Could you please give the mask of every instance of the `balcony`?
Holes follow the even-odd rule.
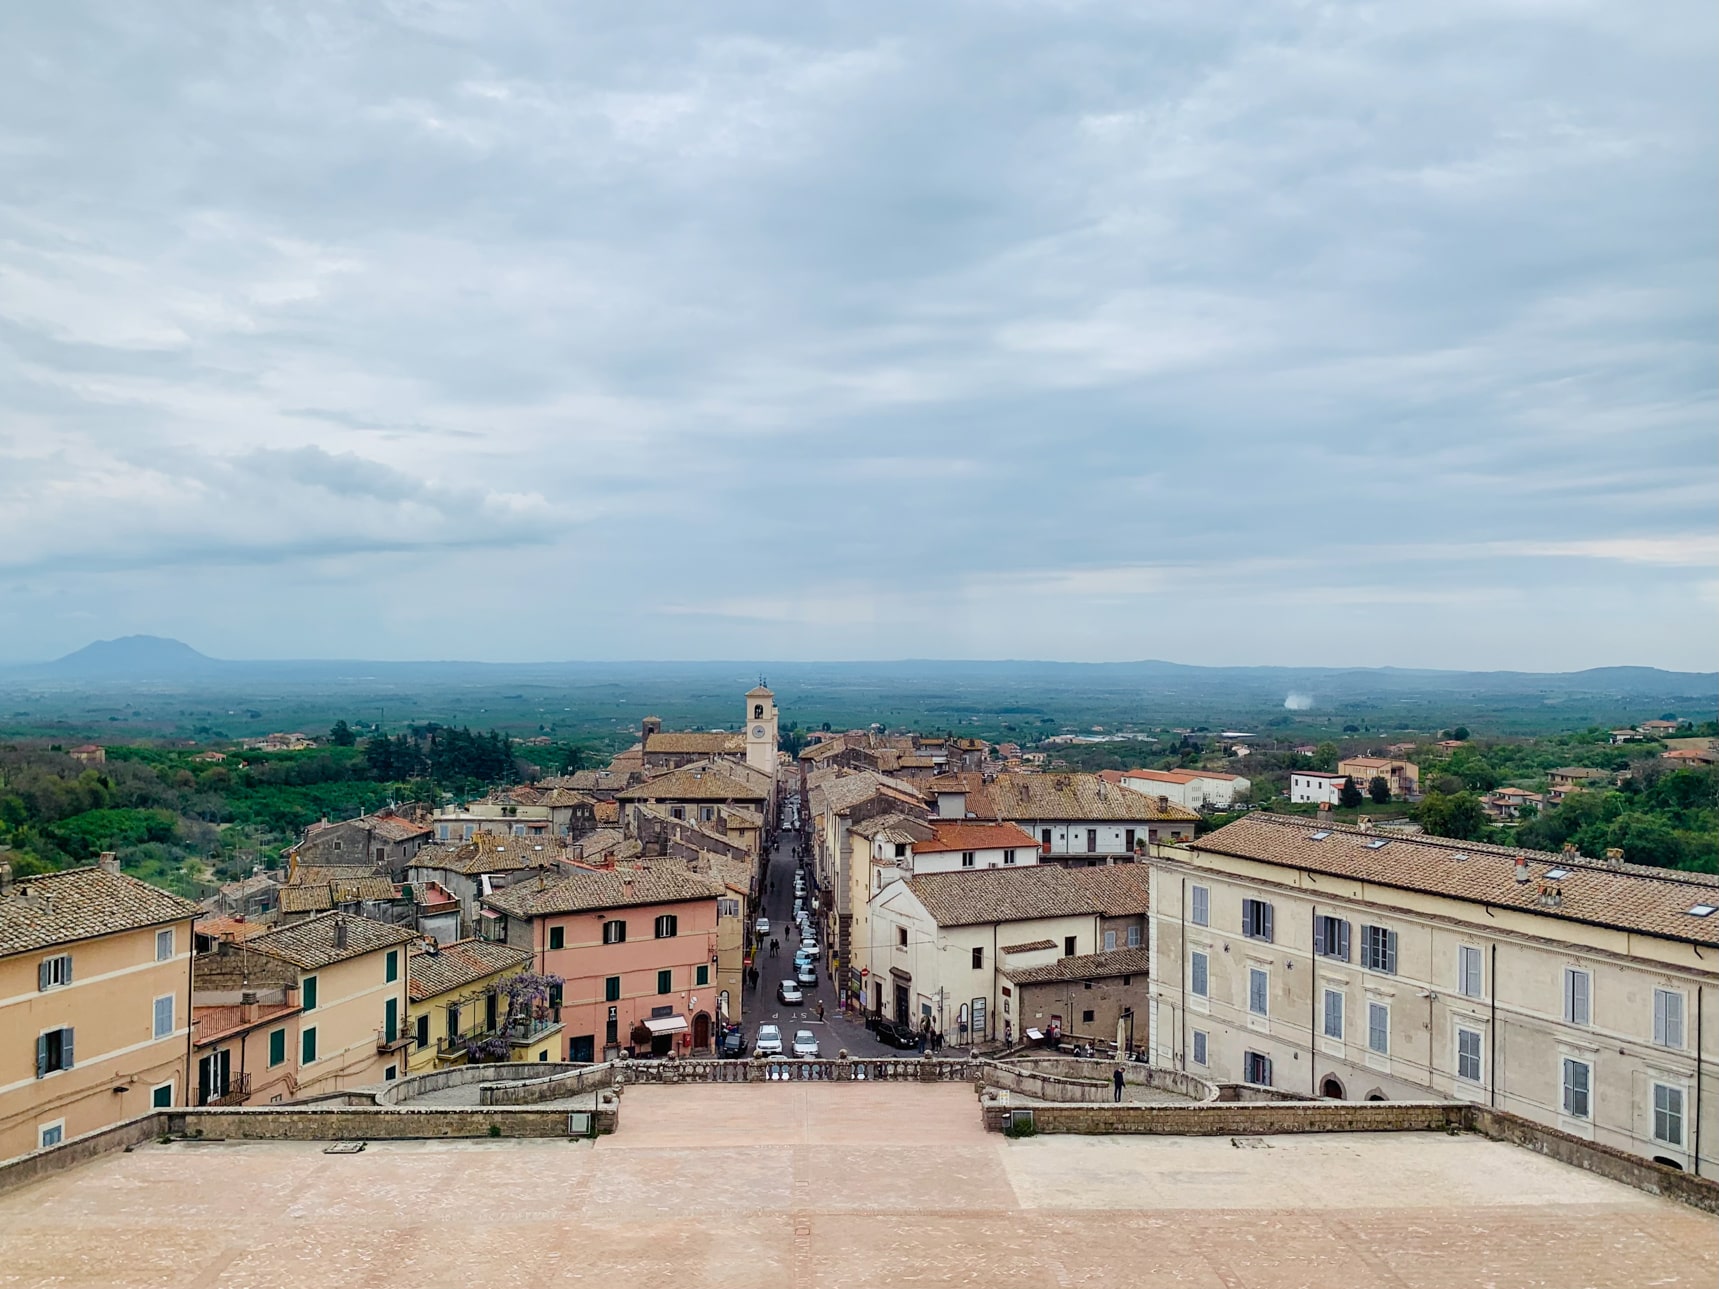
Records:
[[[250,1094],[251,1080],[249,1073],[242,1073],[229,1079],[225,1089],[213,1088],[204,1089],[200,1088],[198,1092],[198,1105],[208,1107],[226,1107],[243,1105]]]
[[[397,1032],[390,1038],[386,1027],[379,1027],[376,1033],[376,1044],[378,1053],[391,1053],[405,1049],[414,1045],[416,1039],[410,1033],[402,1032]]]

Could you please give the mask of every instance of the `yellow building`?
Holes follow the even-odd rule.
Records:
[[[10,1158],[62,1142],[148,1112],[153,1107],[183,1104],[190,1020],[190,967],[195,904],[120,873],[116,862],[104,857],[102,865],[37,876],[12,885],[9,866],[0,864],[0,1158]]]
[[[299,1006],[297,1080],[299,1098],[395,1079],[402,1074],[411,1037],[407,1031],[407,946],[419,938],[414,930],[334,911],[248,939],[243,951],[279,959],[296,969]]]
[[[438,946],[431,942],[413,950],[409,960],[409,1034],[413,1041],[407,1064],[412,1075],[446,1066],[467,1063],[467,1043],[507,1036],[510,1060],[548,1061],[550,1051],[558,1048],[560,1027],[521,1026],[516,1036],[509,1025],[509,1005],[505,983],[531,964],[532,951],[496,942],[471,939]]]

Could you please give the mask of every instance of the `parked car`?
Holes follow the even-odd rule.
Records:
[[[820,946],[815,938],[809,935],[802,938],[799,951],[815,957],[820,953]]]
[[[911,1025],[886,1018],[879,1018],[874,1031],[879,1041],[902,1050],[918,1047],[918,1034]]]
[[[754,1044],[755,1054],[759,1056],[779,1056],[783,1054],[783,1044],[780,1029],[775,1024],[764,1024],[759,1027]]]
[[[778,998],[783,1004],[796,1005],[801,1004],[804,1000],[803,992],[797,982],[793,980],[784,980],[778,986]]]
[[[758,935],[767,935],[770,933],[771,925],[768,918],[764,917],[759,917],[755,924],[755,930]]]
[[[817,1058],[820,1054],[819,1044],[815,1036],[810,1030],[802,1029],[797,1031],[793,1039],[792,1052],[795,1057],[801,1059],[808,1059]]]
[[[817,972],[812,962],[806,961],[798,964],[795,978],[802,984],[807,985],[815,985],[817,981]]]
[[[748,1052],[743,1027],[734,1024],[725,1032],[718,1046],[718,1055],[722,1058],[729,1059],[744,1058]]]

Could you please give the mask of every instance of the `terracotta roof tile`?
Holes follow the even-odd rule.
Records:
[[[1070,869],[1049,865],[926,874],[906,879],[907,886],[940,926],[948,927],[1085,915],[1125,916],[1145,913],[1148,903],[1148,872],[1144,865],[1127,864],[1108,867]]]
[[[1052,963],[1028,968],[1012,969],[1004,968],[1004,974],[1017,985],[1101,979],[1129,975],[1147,976],[1149,969],[1149,951],[1144,948],[1125,948],[1107,952],[1063,957]]]
[[[1151,796],[1105,783],[1097,774],[1021,774],[1007,773],[992,781],[988,788],[1000,818],[1015,820],[1098,820],[1119,822],[1153,820],[1198,821],[1198,813],[1172,803],[1163,807]]]
[[[426,948],[414,949],[409,956],[408,995],[414,1001],[421,1001],[474,984],[478,981],[503,972],[516,972],[530,963],[533,955],[529,949],[484,940],[470,939],[444,945],[432,952]]]
[[[303,969],[315,969],[418,939],[418,933],[414,930],[339,912],[331,912],[280,928],[247,941],[247,950],[288,962]],[[336,945],[336,926],[346,927],[344,945]]]
[[[597,910],[717,898],[726,889],[717,881],[676,868],[663,866],[650,868],[621,868],[578,871],[540,883],[530,879],[487,898],[485,904],[511,916],[527,918],[549,914]]]
[[[618,801],[682,800],[724,801],[765,800],[768,794],[721,768],[713,766],[697,767],[690,766],[675,770],[617,794]]]
[[[1038,845],[1034,838],[1012,823],[998,823],[933,819],[928,822],[933,834],[932,839],[914,844],[915,854],[923,854],[1005,848],[1019,848],[1036,852]]]
[[[132,877],[109,872],[99,867],[86,867],[21,878],[13,891],[0,899],[0,955],[23,952],[100,936],[192,919],[202,911],[197,904]]]

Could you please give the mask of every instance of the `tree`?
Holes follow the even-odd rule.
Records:
[[[332,745],[340,747],[350,747],[356,745],[356,735],[346,720],[342,719],[337,721],[330,731],[330,741]]]
[[[1470,732],[1468,728],[1464,726],[1457,726],[1450,732],[1453,739],[1466,742],[1470,737]]]
[[[1415,809],[1414,817],[1429,834],[1461,840],[1483,840],[1488,828],[1485,812],[1478,798],[1466,792],[1449,795],[1435,791],[1427,794]]]
[[[1389,783],[1381,776],[1374,776],[1368,783],[1368,794],[1374,803],[1382,805],[1387,804],[1391,798]]]
[[[1353,809],[1362,805],[1364,798],[1362,793],[1352,777],[1346,777],[1340,790],[1338,803],[1341,808]]]
[[[1340,756],[1340,752],[1336,743],[1328,740],[1317,744],[1313,758],[1314,768],[1328,772],[1334,771]]]

